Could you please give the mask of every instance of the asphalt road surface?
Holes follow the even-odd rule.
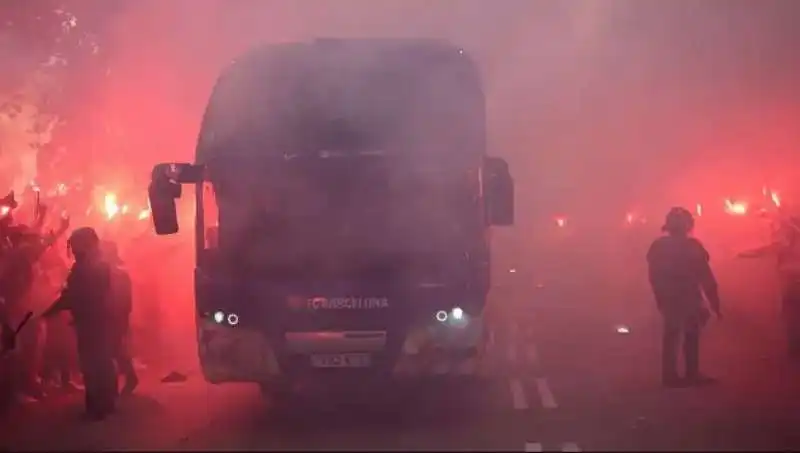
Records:
[[[745,310],[746,304],[728,306],[725,320],[708,326],[703,347],[705,372],[720,379],[718,386],[666,390],[659,387],[657,319],[646,301],[587,300],[578,287],[549,285],[539,288],[531,280],[516,289],[498,292],[498,311],[492,329],[485,383],[431,383],[413,394],[374,395],[366,400],[342,396],[284,407],[263,400],[254,386],[210,386],[195,372],[185,384],[163,385],[153,377],[143,383],[138,394],[122,402],[118,413],[102,423],[80,422],[81,403],[77,396],[27,404],[13,413],[0,429],[0,449],[15,450],[88,451],[106,449],[176,449],[180,450],[267,449],[296,450],[346,449],[554,451],[641,450],[790,450],[800,448],[800,369],[783,360],[777,321],[770,310]]]

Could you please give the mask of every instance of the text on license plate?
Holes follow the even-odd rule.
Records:
[[[343,354],[325,354],[313,355],[310,357],[312,367],[319,368],[366,368],[371,366],[371,355],[366,353],[347,353]]]

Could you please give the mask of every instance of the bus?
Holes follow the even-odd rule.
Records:
[[[438,40],[385,39],[326,39],[307,42],[266,45],[237,58],[219,75],[204,114],[193,163],[166,162],[154,166],[148,192],[156,234],[165,235],[179,232],[176,204],[184,184],[195,185],[195,301],[199,357],[205,379],[210,383],[253,382],[266,392],[303,379],[329,383],[343,376],[348,383],[437,375],[475,375],[487,339],[484,313],[491,284],[490,261],[491,227],[514,224],[514,183],[505,159],[487,156],[485,99],[478,68],[463,49]]]

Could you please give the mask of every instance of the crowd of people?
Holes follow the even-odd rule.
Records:
[[[62,216],[55,231],[44,232],[48,217],[47,207],[37,204],[35,219],[28,225],[15,222],[14,213],[18,205],[12,192],[0,201],[0,322],[2,333],[0,348],[0,409],[10,407],[21,399],[42,399],[55,392],[73,392],[85,387],[87,416],[93,419],[102,419],[113,411],[119,391],[118,375],[124,376],[123,394],[133,392],[139,384],[129,347],[130,317],[133,304],[133,286],[114,242],[102,241],[94,229],[85,227],[73,230],[66,241],[67,257],[58,245],[70,227],[69,218]],[[74,259],[74,264],[68,265],[69,256]]]

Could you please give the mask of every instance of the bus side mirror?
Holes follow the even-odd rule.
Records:
[[[180,184],[168,180],[159,178],[151,181],[148,188],[148,195],[152,218],[156,234],[159,235],[167,235],[179,232],[179,227],[177,215],[176,200],[180,195]],[[174,196],[177,191],[178,197]]]
[[[510,226],[514,224],[515,211],[514,208],[514,183],[509,170],[507,162],[504,159],[495,157],[488,157],[484,159],[483,178],[483,190],[486,201],[486,215],[488,224],[492,226]]]
[[[159,235],[167,235],[177,233],[179,228],[176,205],[176,199],[180,198],[182,191],[181,183],[195,183],[203,180],[204,168],[200,166],[183,163],[166,163],[156,165],[153,169],[151,176],[151,181],[148,188],[148,195],[155,232]]]

